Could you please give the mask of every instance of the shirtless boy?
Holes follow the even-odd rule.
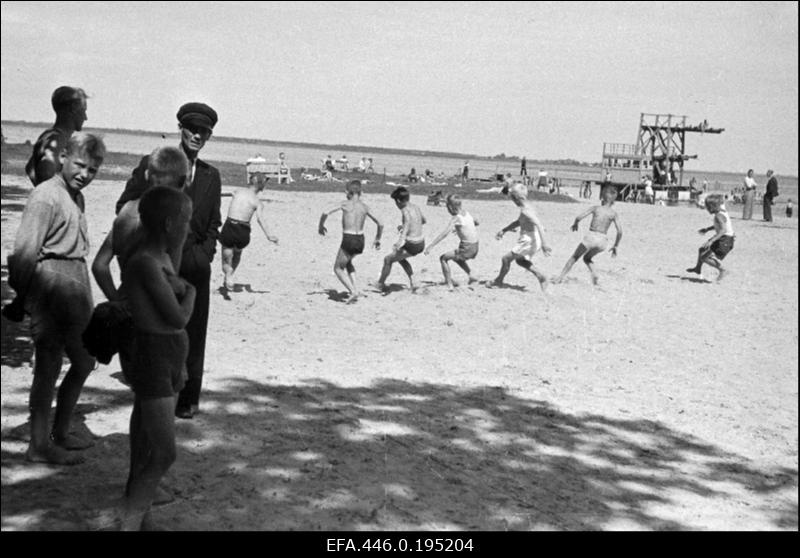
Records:
[[[258,197],[258,193],[264,189],[267,180],[262,173],[255,173],[256,180],[245,189],[239,190],[234,194],[228,210],[228,216],[223,226],[219,237],[219,241],[222,247],[221,254],[222,268],[224,275],[224,285],[227,290],[234,290],[233,275],[238,267],[241,260],[242,251],[250,242],[251,227],[250,223],[254,212],[262,230],[269,241],[278,244],[278,238],[270,233],[265,216],[265,207],[263,203]]]
[[[398,240],[394,245],[391,253],[384,258],[384,264],[376,287],[381,291],[385,290],[385,282],[391,271],[393,263],[398,262],[408,276],[412,291],[416,291],[417,286],[413,277],[413,269],[407,259],[423,252],[425,247],[425,243],[422,228],[426,220],[419,207],[414,204],[410,203],[410,195],[408,189],[402,186],[397,188],[392,192],[391,196],[402,215],[402,223],[399,228],[400,234]]]
[[[717,269],[719,273],[717,279],[719,283],[728,272],[722,266],[722,261],[733,248],[735,237],[730,217],[724,205],[723,197],[717,194],[707,196],[705,204],[706,210],[714,217],[713,226],[699,229],[698,233],[705,234],[713,230],[716,233],[699,248],[696,265],[686,271],[702,275],[702,267],[704,263]]]
[[[337,211],[342,211],[342,222],[343,238],[334,263],[334,273],[349,292],[348,304],[354,302],[360,294],[355,284],[355,270],[352,261],[355,256],[362,253],[364,248],[364,240],[363,227],[367,216],[377,225],[377,231],[374,243],[374,248],[379,250],[383,227],[381,221],[373,215],[367,205],[360,198],[362,190],[360,180],[349,181],[345,191],[348,199],[339,205],[321,215],[318,227],[319,234],[324,236],[327,231],[325,224],[326,218]]]
[[[450,233],[455,232],[459,238],[459,245],[457,249],[440,255],[440,261],[446,285],[451,291],[454,287],[448,261],[452,260],[467,273],[469,284],[478,281],[472,274],[467,260],[473,259],[477,256],[479,247],[477,231],[478,222],[462,207],[462,202],[458,194],[449,194],[446,199],[446,207],[452,218],[445,229],[438,235],[424,251],[425,255],[429,254],[430,250]]]
[[[617,214],[612,208],[617,196],[617,189],[612,186],[606,186],[602,192],[602,205],[593,207],[577,217],[571,227],[573,231],[577,231],[579,222],[586,217],[591,216],[590,230],[567,261],[561,273],[553,282],[561,283],[576,261],[582,256],[591,274],[593,284],[598,285],[598,279],[592,259],[596,255],[606,250],[608,243],[607,232],[613,222],[616,229],[616,238],[614,244],[610,250],[613,258],[617,256],[617,249],[622,237],[622,228]]]
[[[132,363],[129,378],[135,397],[130,423],[131,449],[144,446],[146,450],[135,452],[132,457],[121,526],[122,530],[138,530],[147,526],[150,507],[155,497],[159,482],[175,460],[176,454],[174,421],[177,397],[187,378],[185,361],[189,348],[189,340],[185,328],[194,308],[196,288],[177,275],[170,253],[180,249],[186,240],[193,204],[188,196],[174,188],[156,187],[148,189],[142,197],[139,206],[143,236],[124,267],[122,277],[134,324]]]
[[[520,208],[520,214],[518,218],[497,233],[496,237],[499,241],[506,232],[520,228],[520,234],[517,242],[510,252],[503,256],[501,262],[501,268],[498,275],[490,285],[495,286],[502,285],[505,277],[509,271],[511,263],[515,262],[521,267],[532,273],[538,280],[543,291],[547,289],[548,281],[546,276],[532,264],[532,257],[540,250],[546,255],[550,256],[551,250],[544,239],[544,228],[527,198],[528,192],[527,187],[518,182],[509,189],[509,197],[516,206]]]

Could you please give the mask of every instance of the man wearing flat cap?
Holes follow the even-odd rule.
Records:
[[[206,104],[194,102],[182,105],[177,114],[181,136],[181,148],[189,160],[191,167],[184,192],[192,199],[193,208],[189,232],[182,253],[179,275],[191,283],[197,291],[193,313],[186,327],[189,338],[189,353],[186,361],[188,380],[180,393],[176,409],[176,416],[183,418],[192,418],[199,408],[199,399],[202,381],[209,309],[211,263],[214,257],[221,223],[220,207],[221,197],[221,178],[217,169],[198,158],[198,154],[210,136],[218,119],[216,112]],[[145,174],[150,156],[145,156],[128,181],[125,190],[116,205],[117,214],[126,202],[140,197],[149,185]]]

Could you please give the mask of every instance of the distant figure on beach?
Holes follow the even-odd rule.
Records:
[[[279,184],[288,183],[293,183],[294,181],[291,175],[291,171],[286,161],[286,156],[284,152],[280,152],[278,159],[279,177],[278,182]]]
[[[375,172],[373,166],[373,160],[372,158],[368,158],[368,166],[366,172],[369,173],[373,173]]]
[[[793,202],[791,198],[787,200],[785,211],[785,214],[787,218],[792,218],[793,214]]]
[[[702,275],[702,267],[704,263],[716,268],[719,272],[717,279],[719,283],[728,272],[722,267],[722,261],[734,247],[734,233],[731,220],[726,210],[721,194],[708,195],[705,201],[706,210],[714,217],[713,225],[709,227],[698,229],[699,234],[705,234],[713,229],[716,233],[699,248],[696,265],[686,271]]]
[[[189,379],[181,392],[175,412],[179,418],[190,419],[199,411],[199,404],[205,360],[205,352],[209,312],[211,264],[214,258],[221,220],[220,208],[221,200],[221,178],[218,170],[199,158],[199,153],[213,134],[213,129],[219,119],[216,111],[204,103],[192,102],[182,105],[176,115],[180,132],[180,148],[190,161],[190,171],[185,192],[192,200],[191,232],[186,237],[180,262],[179,276],[191,282],[197,292],[192,317],[186,327],[190,339],[189,352],[186,363]],[[143,158],[126,184],[125,190],[117,202],[117,213],[128,200],[139,198],[149,185],[145,173],[148,166],[149,155]]]
[[[767,170],[767,176],[768,180],[766,186],[766,191],[763,197],[762,205],[763,207],[763,220],[767,222],[773,222],[772,213],[772,206],[774,203],[774,198],[779,195],[777,178],[774,175],[773,170]]]
[[[461,177],[464,182],[468,181],[469,179],[469,161],[465,161],[464,165],[462,169]]]
[[[591,197],[592,191],[592,182],[590,181],[584,181],[582,185],[581,196],[582,197],[587,199]]]
[[[414,183],[418,182],[419,178],[416,172],[415,168],[412,167],[408,177],[409,182]]]
[[[583,255],[583,260],[590,272],[593,285],[598,285],[598,278],[594,268],[593,257],[606,250],[608,243],[607,232],[613,222],[616,229],[616,239],[610,250],[613,258],[617,256],[617,249],[622,237],[622,228],[617,213],[612,209],[618,193],[616,187],[608,186],[602,189],[602,204],[591,208],[575,218],[572,227],[572,231],[577,231],[580,221],[586,217],[592,216],[589,231],[570,257],[566,263],[561,273],[553,282],[558,283],[562,282],[578,259]]]
[[[269,241],[278,245],[278,237],[273,235],[270,231],[267,222],[264,203],[259,199],[258,195],[264,188],[266,184],[266,177],[261,173],[256,173],[254,183],[243,189],[238,189],[233,196],[228,209],[228,215],[222,227],[219,238],[221,248],[221,261],[224,278],[224,288],[229,291],[234,289],[233,276],[239,266],[243,249],[249,244],[251,233],[251,221],[254,213],[260,227]]]
[[[81,133],[70,137],[59,156],[60,171],[34,189],[28,197],[15,240],[13,252],[8,258],[8,285],[17,292],[16,304],[24,305],[24,312],[30,313],[30,327],[34,345],[33,378],[29,399],[30,419],[30,440],[26,455],[28,461],[72,466],[83,461],[81,456],[72,452],[93,446],[92,440],[70,432],[71,418],[86,379],[95,366],[95,360],[87,351],[82,342],[82,335],[90,320],[94,306],[86,259],[89,255],[89,239],[82,191],[92,182],[102,163],[106,152],[103,140],[91,134]],[[70,366],[58,390],[55,414],[51,427],[51,407],[65,355],[70,359]]]
[[[526,158],[524,155],[521,160],[520,172],[520,176],[527,178],[528,175],[527,170],[527,163]]]
[[[518,218],[502,229],[496,235],[497,240],[501,240],[505,233],[520,228],[519,237],[514,247],[501,258],[501,270],[489,286],[502,286],[512,262],[516,262],[520,266],[533,274],[538,280],[543,291],[547,289],[548,279],[544,274],[533,265],[532,258],[540,249],[545,255],[550,256],[551,250],[544,238],[544,228],[527,198],[529,189],[522,184],[516,183],[509,190],[509,196],[512,201],[521,210]]]
[[[367,166],[366,158],[365,157],[361,157],[358,165],[358,169],[356,169],[360,172],[366,172]]]
[[[540,169],[538,173],[537,187],[537,191],[544,189],[546,190],[547,186],[548,178],[548,173],[545,169]]]
[[[653,183],[649,175],[643,176],[644,187],[644,198],[646,203],[653,205],[655,204],[655,197],[653,187]]]
[[[54,91],[51,97],[52,107],[56,114],[56,119],[53,127],[44,131],[38,138],[34,145],[32,154],[25,167],[26,174],[35,186],[54,176],[61,169],[60,156],[70,138],[74,132],[80,132],[84,123],[88,120],[87,113],[87,96],[83,89],[66,86],[61,86]]]
[[[325,224],[326,219],[332,214],[338,211],[342,211],[342,227],[343,235],[341,244],[338,250],[334,266],[334,273],[345,287],[349,294],[348,303],[355,302],[361,294],[356,284],[355,271],[352,261],[355,256],[362,253],[364,248],[364,240],[363,227],[367,216],[377,225],[377,231],[373,246],[376,250],[380,248],[380,241],[383,230],[383,225],[379,219],[373,215],[367,205],[360,198],[362,190],[362,186],[359,180],[350,181],[345,189],[347,200],[336,207],[322,214],[319,221],[318,230],[319,234],[324,236],[327,231]]]
[[[130,422],[131,461],[120,528],[125,531],[152,529],[149,511],[159,489],[158,484],[176,459],[175,429],[174,425],[176,399],[187,379],[185,362],[189,351],[189,337],[185,329],[192,315],[196,296],[195,286],[177,275],[170,253],[179,250],[184,244],[192,214],[190,198],[181,191],[166,187],[154,187],[145,192],[139,204],[142,238],[126,265],[122,278],[129,300],[133,324],[132,363],[126,375],[135,396]]]
[[[742,197],[743,205],[743,209],[742,220],[748,220],[752,219],[753,207],[754,205],[755,191],[758,185],[757,184],[753,177],[753,169],[749,169],[745,178],[744,179],[744,193]]]
[[[341,170],[345,172],[349,171],[349,165],[348,160],[346,154],[343,154],[341,158],[336,161],[339,163]]]
[[[452,218],[445,228],[424,250],[424,254],[428,255],[434,246],[444,239],[450,232],[455,232],[459,239],[459,245],[457,249],[444,253],[439,257],[445,283],[451,291],[454,287],[450,268],[448,262],[452,260],[468,274],[468,284],[476,283],[477,279],[473,276],[467,261],[476,257],[479,249],[479,243],[477,231],[478,221],[471,216],[462,206],[462,201],[458,194],[449,194],[446,199],[446,207]]]
[[[416,292],[417,286],[413,276],[413,268],[407,260],[412,257],[423,252],[425,247],[425,242],[423,232],[423,226],[427,221],[418,206],[410,202],[410,194],[407,188],[401,186],[395,189],[390,195],[402,215],[402,223],[398,228],[400,234],[390,254],[385,257],[383,267],[376,287],[382,291],[386,290],[385,282],[389,275],[394,263],[398,263],[407,274],[412,292]]]
[[[327,172],[331,173],[335,171],[335,169],[331,155],[329,153],[323,163],[323,169]]]

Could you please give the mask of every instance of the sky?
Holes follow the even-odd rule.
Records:
[[[792,2],[127,2],[2,2],[1,46],[2,120],[53,122],[50,95],[60,85],[80,86],[90,95],[87,126],[174,132],[178,106],[189,101],[205,101],[220,114],[215,135],[275,140],[458,152],[489,156],[502,153],[537,159],[600,160],[603,142],[635,143],[641,112],[686,115],[689,122],[726,128],[721,135],[686,134],[687,153],[700,156],[691,167],[711,171],[776,170],[777,174],[798,175],[798,3]]]

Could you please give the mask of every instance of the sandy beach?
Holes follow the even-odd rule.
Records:
[[[725,261],[731,274],[717,285],[715,271],[706,268],[705,280],[686,272],[703,240],[696,230],[711,225],[711,217],[700,208],[616,204],[625,232],[616,260],[607,252],[596,259],[601,285],[593,289],[583,263],[576,264],[566,282],[543,294],[531,275],[514,266],[503,289],[464,285],[451,292],[444,288],[437,255],[456,246],[455,236],[411,261],[424,288],[412,295],[400,268],[393,269],[387,295],[371,290],[354,305],[345,305],[331,266],[341,237],[338,219],[329,220],[327,237],[316,234],[318,215],[344,198],[342,194],[267,190],[263,194],[279,245],[269,244],[256,226],[237,275],[237,292],[222,296],[219,251],[213,263],[211,312],[201,413],[191,421],[177,420],[178,458],[165,480],[177,500],[154,509],[154,519],[168,528],[186,530],[792,530],[798,529],[798,221],[778,214],[774,223],[740,220],[740,207],[730,207],[737,245]],[[32,345],[27,327],[2,320],[2,530],[94,530],[104,528],[122,493],[128,465],[128,422],[132,397],[115,359],[91,374],[78,406],[79,422],[97,438],[83,465],[69,468],[26,463],[27,399],[32,377]],[[518,216],[512,202],[500,199],[464,203],[480,223],[481,247],[473,268],[482,281],[493,278],[516,235],[496,241],[493,234]],[[573,218],[588,205],[536,203],[554,255],[536,259],[549,276],[557,274],[584,234],[569,231]],[[6,265],[30,186],[24,177],[3,174],[2,179],[2,300],[10,300]],[[97,180],[85,190],[93,256],[109,229],[124,182]],[[383,250],[367,250],[354,261],[361,285],[375,281],[401,218],[391,199],[368,191],[363,198],[387,225]],[[412,197],[427,216],[429,241],[448,221],[445,208],[425,206],[425,196]],[[233,188],[223,186],[223,217]],[[464,283],[464,274],[454,266],[454,280]],[[104,300],[95,284],[95,303]],[[375,237],[368,221],[367,241]]]

